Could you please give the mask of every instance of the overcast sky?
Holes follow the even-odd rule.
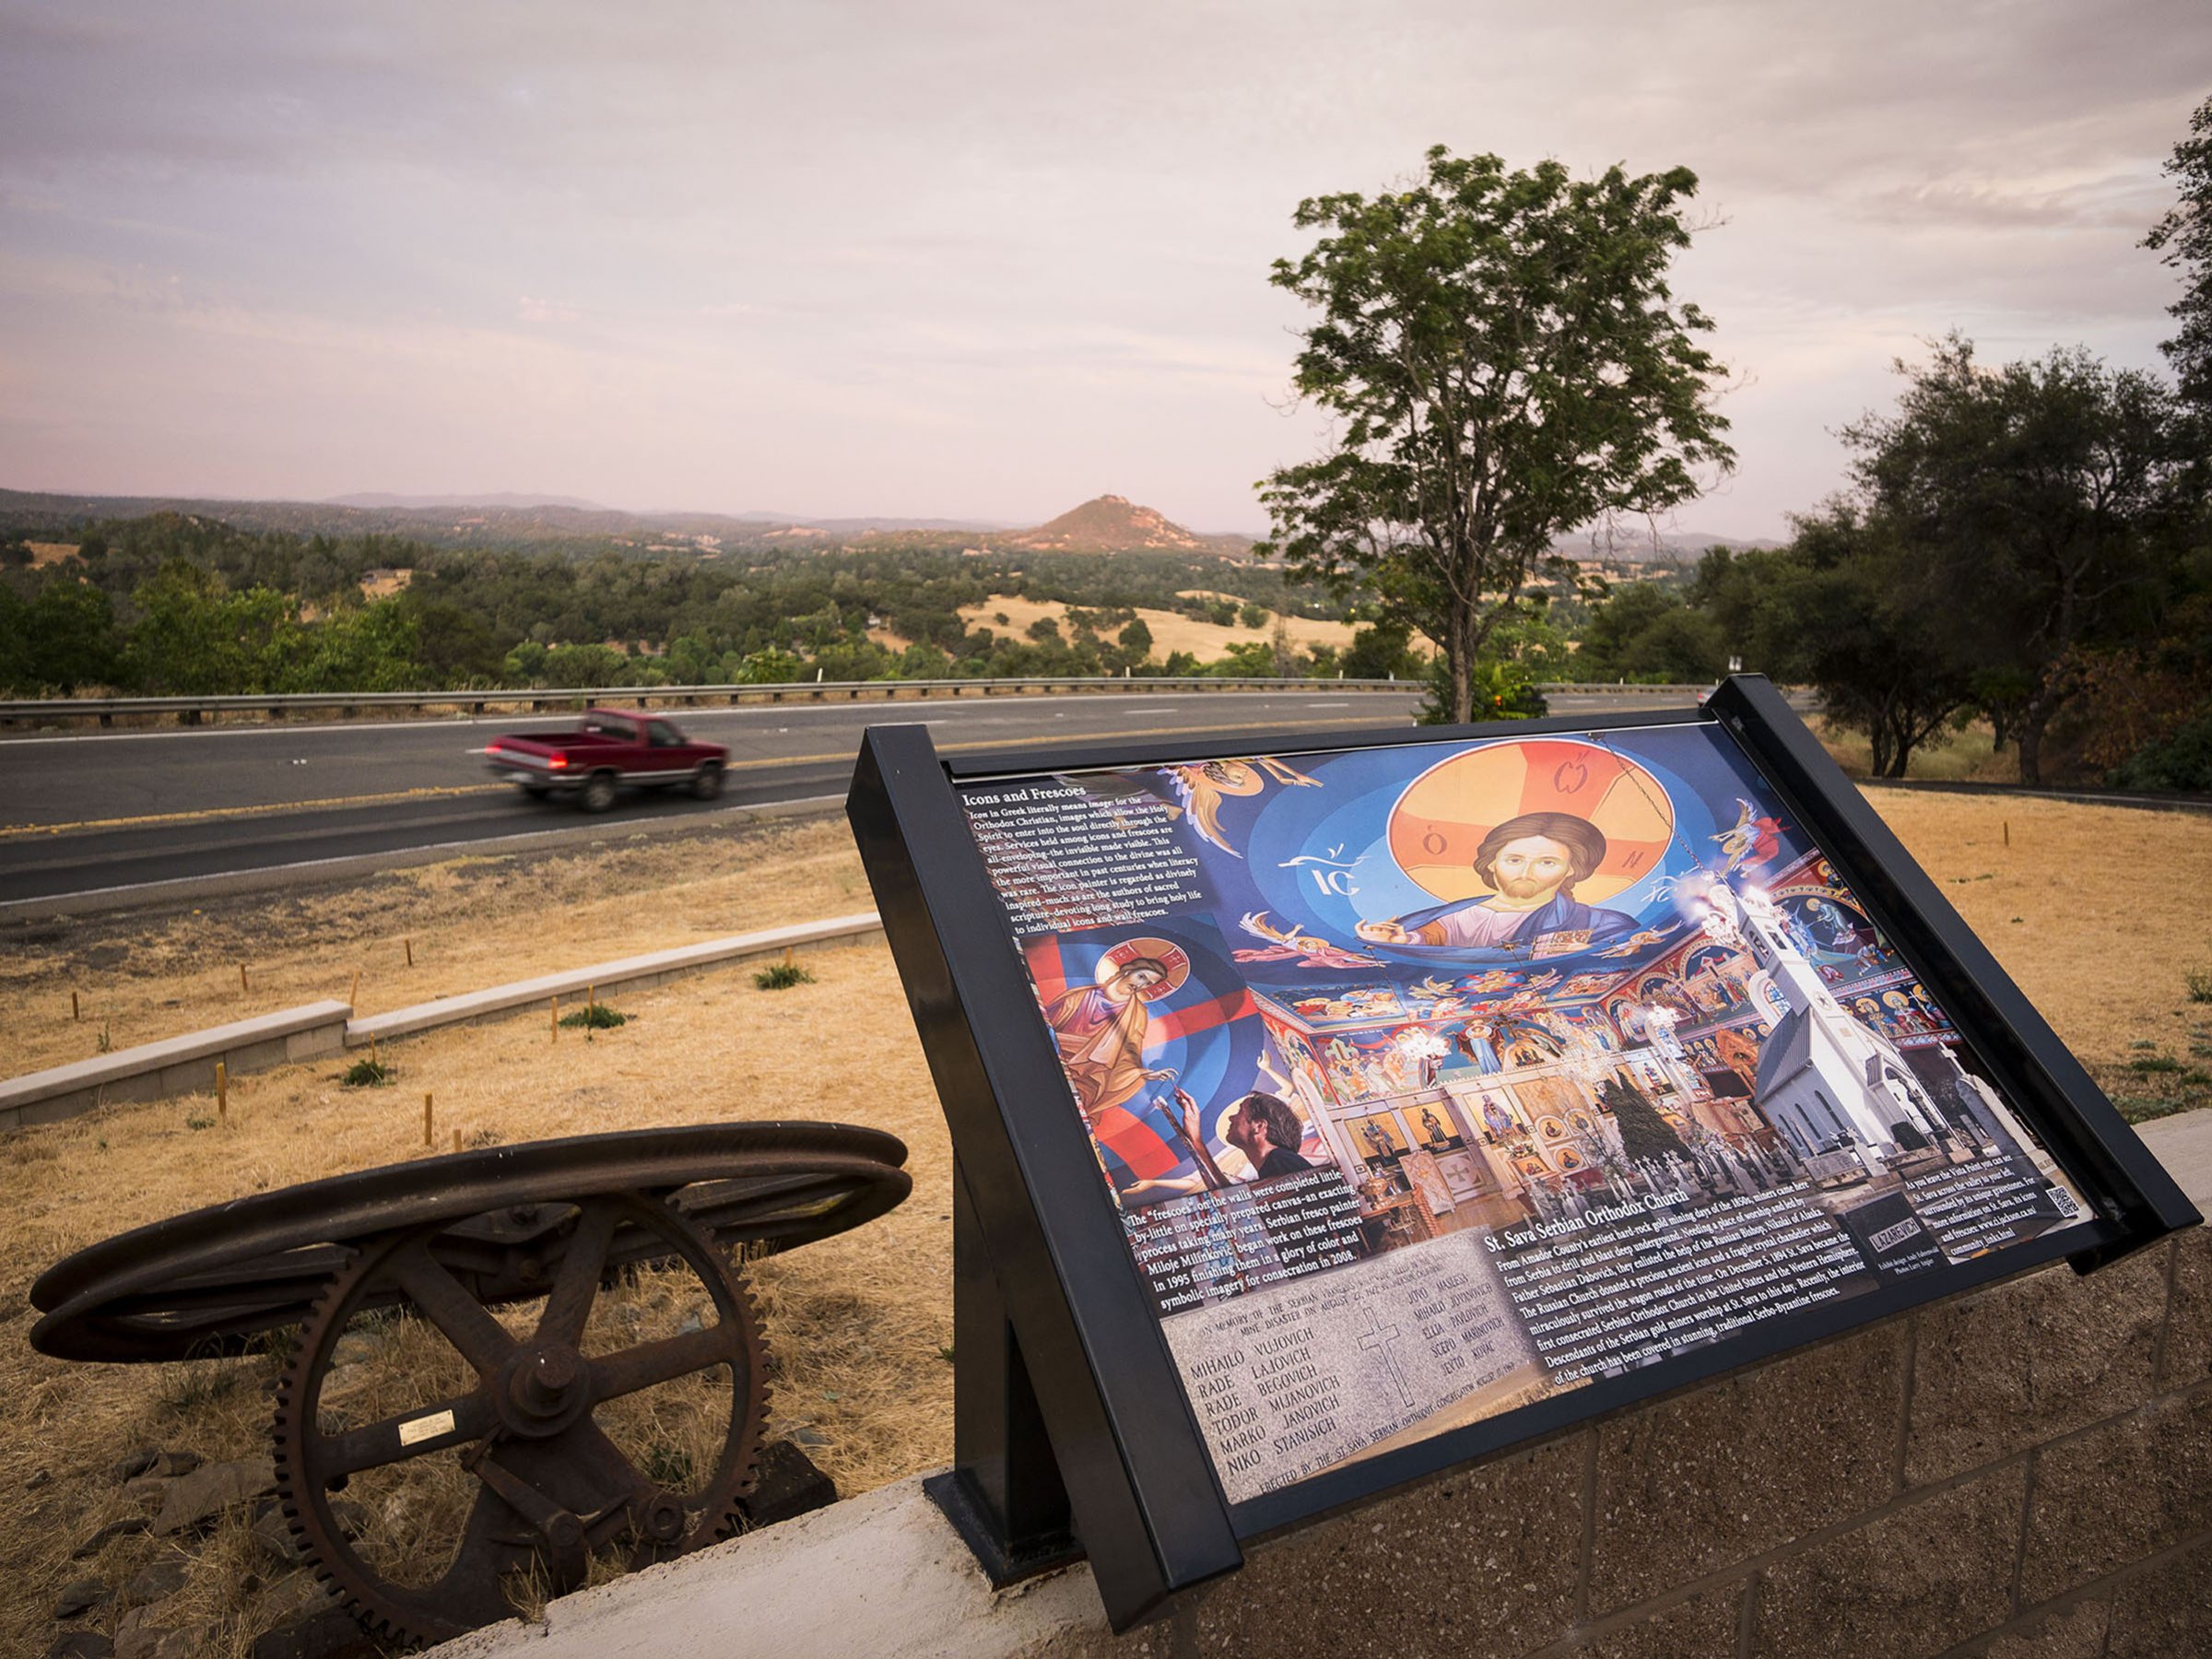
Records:
[[[1835,427],[1893,396],[1889,360],[1956,325],[1995,360],[2081,342],[2119,365],[2157,366],[2175,277],[2136,243],[2172,197],[2159,170],[2212,84],[2212,6],[2200,0],[1703,5],[1213,4],[587,3],[110,6],[0,0],[0,487],[315,499],[348,492],[554,491],[626,507],[1040,520],[1107,490],[1206,530],[1260,528],[1253,480],[1317,449],[1321,425],[1286,401],[1300,308],[1265,283],[1300,196],[1403,180],[1430,144],[1591,169],[1692,167],[1712,227],[1677,265],[1677,290],[1716,316],[1741,470],[1677,522],[1706,533],[1770,536],[1842,480]]]

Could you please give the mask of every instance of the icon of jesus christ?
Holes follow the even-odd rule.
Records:
[[[1529,948],[1556,935],[1579,947],[1602,943],[1635,929],[1635,919],[1620,912],[1582,904],[1572,897],[1576,883],[1594,874],[1606,861],[1606,837],[1591,821],[1571,814],[1547,811],[1524,814],[1498,825],[1484,837],[1472,862],[1473,873],[1493,890],[1487,897],[1442,904],[1397,918],[1358,924],[1359,937],[1381,944],[1482,949]]]

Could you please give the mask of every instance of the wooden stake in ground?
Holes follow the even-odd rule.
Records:
[[[783,965],[787,971],[792,970],[794,966],[794,947],[787,946],[785,950]]]
[[[588,1024],[595,1007],[595,986],[587,985],[587,1004],[586,1016]]]
[[[411,937],[403,937],[403,943],[406,958],[406,965],[411,969],[413,965]]]
[[[359,1008],[359,971],[356,970],[353,974],[351,990],[349,994],[348,1004],[349,1007]]]
[[[370,1062],[372,1068],[378,1068],[377,1043],[376,1039],[372,1033],[371,1043],[371,1051]]]
[[[2003,825],[2003,844],[2009,849],[2010,842],[2008,820],[2004,820]]]
[[[73,1021],[81,1021],[81,1012],[78,993],[73,990],[71,994],[72,1003],[72,1016]]]
[[[247,993],[249,988],[246,965],[242,961],[239,966],[239,973],[241,994]]]
[[[462,1132],[456,1127],[453,1132],[453,1152],[457,1153],[463,1149]]]
[[[423,1112],[424,1144],[427,1148],[434,1146],[434,1124],[433,1097],[430,1091],[425,1092]]]
[[[227,1067],[225,1062],[219,1060],[216,1063],[215,1075],[218,1124],[227,1123]]]
[[[556,994],[550,1000],[550,1009],[551,1017],[550,1023],[551,1041],[557,1044],[559,1027],[559,997]]]

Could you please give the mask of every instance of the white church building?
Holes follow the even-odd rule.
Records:
[[[1853,1145],[1871,1168],[1927,1146],[1943,1117],[1894,1042],[1845,1012],[1822,982],[1816,968],[1791,939],[1782,915],[1761,893],[1745,892],[1736,905],[1724,902],[1724,888],[1715,888],[1714,901],[1738,913],[1731,917],[1757,967],[1747,986],[1773,1024],[1763,1045],[1753,1089],[1755,1105],[1802,1158]]]

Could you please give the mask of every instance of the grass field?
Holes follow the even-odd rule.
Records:
[[[1235,644],[1269,641],[1272,637],[1273,620],[1261,628],[1223,627],[1170,611],[1139,608],[1135,614],[1152,632],[1154,656],[1161,659],[1177,651],[1188,652],[1203,662],[1218,659]],[[1039,618],[1064,618],[1068,607],[1065,604],[994,594],[982,604],[962,608],[960,615],[971,629],[982,625],[1019,639]],[[1350,624],[1290,617],[1287,622],[1292,644],[1300,648],[1323,643],[1341,649],[1349,645],[1354,630]]]
[[[814,983],[759,991],[749,971],[724,971],[606,1000],[633,1018],[619,1030],[551,1039],[544,1011],[427,1033],[383,1048],[391,1088],[345,1089],[335,1060],[240,1077],[220,1126],[206,1096],[107,1109],[0,1142],[0,1200],[14,1221],[0,1245],[0,1488],[19,1496],[0,1519],[0,1554],[18,1569],[0,1594],[0,1653],[42,1651],[55,1592],[77,1577],[120,1582],[175,1547],[135,1534],[79,1561],[70,1551],[135,1507],[108,1468],[140,1443],[233,1459],[265,1446],[270,1360],[149,1367],[65,1365],[28,1347],[29,1282],[56,1258],[113,1232],[193,1207],[315,1177],[422,1157],[421,1093],[434,1090],[441,1150],[452,1134],[506,1142],[673,1123],[799,1116],[873,1124],[906,1140],[916,1189],[905,1206],[863,1230],[754,1267],[772,1352],[771,1431],[806,1434],[811,1455],[851,1493],[944,1464],[950,1455],[949,1147],[888,952],[875,943],[807,955]],[[594,855],[464,860],[337,888],[104,921],[11,925],[0,933],[0,1040],[14,1073],[88,1054],[108,1020],[121,1046],[322,996],[346,996],[358,969],[363,1009],[382,1008],[711,935],[866,908],[868,893],[842,824],[825,822],[641,842]],[[2212,1103],[2212,1006],[2188,1000],[2189,971],[2212,965],[2197,897],[2212,888],[2212,818],[2026,801],[1877,791],[1875,805],[2105,1088],[2136,1116]],[[240,1589],[255,1559],[243,1521],[233,1518],[192,1555],[182,1610],[218,1624],[215,1653],[245,1654],[282,1587]],[[88,1018],[70,1020],[73,988]]]

